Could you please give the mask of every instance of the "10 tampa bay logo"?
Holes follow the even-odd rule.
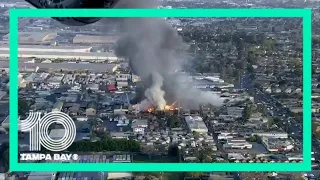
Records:
[[[42,116],[43,112],[35,112],[31,111],[28,116],[25,120],[21,120],[20,131],[25,132],[29,132],[29,150],[34,153],[20,153],[20,160],[25,161],[54,160],[54,161],[77,160],[79,156],[76,154],[67,154],[61,153],[71,146],[75,139],[76,135],[76,126],[72,118],[67,114],[62,112],[56,111],[51,112],[47,113]],[[49,135],[49,126],[56,123],[61,124],[64,128],[65,132],[62,138],[58,139],[51,138]],[[53,155],[52,153],[48,154],[40,153],[42,147],[50,151],[55,153]]]

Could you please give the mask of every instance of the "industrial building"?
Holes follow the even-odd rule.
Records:
[[[269,152],[270,152],[287,151],[292,150],[294,147],[290,141],[289,140],[285,140],[274,138],[269,138],[263,137],[262,139],[262,143]]]
[[[132,160],[130,155],[126,154],[128,155],[124,154],[125,155],[120,154],[122,155],[114,155],[113,158],[113,162],[118,163],[131,163]]]
[[[129,138],[131,134],[132,133],[124,132],[110,132],[110,136],[113,138],[118,139],[129,139]]]
[[[130,81],[131,79],[131,74],[116,74],[116,81]]]
[[[85,180],[98,179],[130,179],[133,177],[132,173],[127,173],[125,172],[121,173],[101,172],[98,173],[94,172],[59,172],[56,179],[58,180],[71,179],[81,179]],[[79,163],[108,163],[112,162],[123,163],[130,163],[132,160],[131,156],[126,154],[120,155],[109,156],[102,154],[100,155],[79,155],[79,157],[77,161],[74,162]]]
[[[223,148],[226,149],[250,149],[252,148],[252,144],[248,143],[245,138],[231,138],[226,140],[228,141],[224,144],[223,143]]]
[[[21,52],[58,52],[56,53],[65,52],[70,52],[85,53],[91,52],[92,47],[90,46],[68,46],[64,45],[60,46],[53,46],[35,45],[19,45],[18,51]],[[4,45],[0,46],[0,51],[9,51],[9,49],[8,45]]]
[[[253,135],[251,136],[256,135],[260,137],[273,138],[286,139],[288,138],[288,134],[284,132],[256,132],[251,134]]]
[[[244,109],[245,108],[235,107],[227,107],[227,113],[228,115],[233,117],[236,118],[242,117]]]
[[[57,173],[55,172],[31,172],[28,176],[27,180],[52,180],[56,179],[56,177]]]
[[[24,79],[26,81],[24,82],[31,83],[35,82],[35,83],[39,82],[43,82],[49,75],[49,73],[32,73]]]
[[[52,112],[60,112],[62,110],[63,106],[63,102],[59,101],[55,103],[53,109],[52,107]]]
[[[118,36],[106,36],[88,35],[76,35],[73,39],[73,43],[76,44],[113,44],[117,42],[119,38]]]
[[[100,84],[96,84],[95,83],[91,84],[88,84],[86,88],[88,91],[89,89],[93,91],[98,91],[100,86],[98,85]]]
[[[56,180],[77,179],[85,180],[102,179],[132,179],[133,177],[132,173],[128,173],[124,172],[120,173],[102,172],[97,173],[95,172],[32,172],[27,176],[26,180]],[[78,160],[74,161],[76,163],[108,163],[112,162],[123,163],[130,163],[132,160],[131,156],[126,154],[120,155],[109,156],[102,154],[98,155],[79,155]]]
[[[55,75],[49,78],[47,82],[49,87],[58,88],[59,88],[62,82],[63,77],[64,79],[64,74],[55,74]]]
[[[132,121],[131,127],[134,133],[139,134],[144,134],[145,130],[148,126],[148,120],[146,119],[136,119]]]
[[[185,119],[187,125],[190,132],[204,133],[208,133],[208,129],[205,124],[202,118],[198,116],[193,116],[195,117],[190,116],[186,116]]]
[[[58,33],[46,32],[19,32],[18,38],[19,40],[19,44],[49,44],[56,38],[57,34]],[[10,34],[8,34],[2,37],[4,41],[9,41]]]

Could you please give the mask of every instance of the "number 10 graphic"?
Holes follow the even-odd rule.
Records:
[[[74,142],[76,135],[76,126],[72,118],[68,114],[61,112],[52,112],[48,113],[41,117],[42,113],[40,112],[30,112],[29,116],[25,120],[21,120],[21,124],[20,129],[23,132],[29,132],[30,134],[29,141],[30,145],[29,146],[30,151],[40,151],[42,146],[50,151],[57,152],[66,150]],[[64,136],[60,139],[52,139],[49,135],[49,126],[53,124],[53,123],[57,123],[62,125],[65,130]]]

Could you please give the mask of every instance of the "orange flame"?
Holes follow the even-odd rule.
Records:
[[[148,111],[149,113],[153,112],[154,109],[150,107],[149,109],[148,107]]]
[[[167,105],[166,105],[164,109],[166,110],[170,110],[171,108],[171,106]]]

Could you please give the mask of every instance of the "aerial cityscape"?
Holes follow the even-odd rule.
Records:
[[[302,18],[132,18],[102,19],[84,26],[73,26],[48,18],[19,18],[19,36],[18,115],[19,127],[22,120],[35,115],[43,116],[51,112],[62,112],[71,117],[76,127],[75,141],[67,148],[66,152],[78,154],[77,158],[65,160],[68,162],[93,163],[271,163],[279,162],[288,163],[302,163],[302,139],[303,128],[302,123]],[[33,8],[29,3],[21,0],[2,0],[0,6],[0,180],[106,180],[254,180],[315,180],[320,179],[320,0],[274,0],[270,1],[256,0],[171,0],[153,1],[137,0],[134,7],[154,6],[158,8],[312,8],[312,16],[312,171],[306,172],[135,172],[9,172],[9,86],[9,8]],[[31,134],[20,129],[18,135],[20,161],[41,163],[46,162],[55,163],[47,159],[33,159],[24,155],[31,152]],[[56,123],[48,126],[50,139],[63,139],[66,131],[63,125]]]

